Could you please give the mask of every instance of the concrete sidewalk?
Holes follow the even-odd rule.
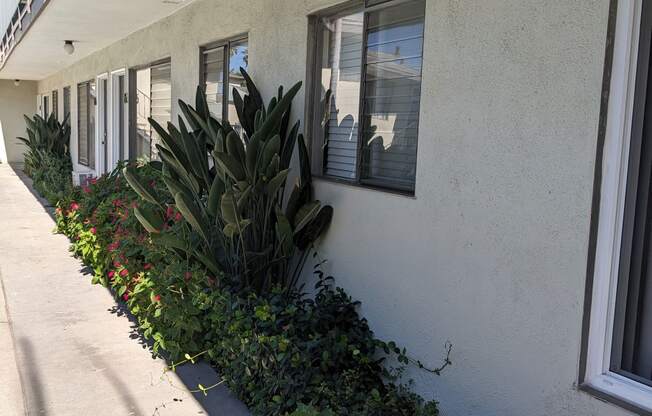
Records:
[[[69,243],[64,236],[53,234],[54,222],[49,212],[31,190],[29,180],[6,165],[0,164],[0,280],[5,293],[0,295],[0,416],[24,415],[116,416],[129,415],[220,415],[229,416],[248,415],[246,408],[223,387],[211,390],[208,397],[188,392],[200,383],[206,386],[214,384],[220,377],[206,364],[182,368],[168,378],[162,376],[166,363],[159,359],[152,359],[146,345],[140,342],[133,323],[123,314],[107,289],[92,284],[79,261],[71,257],[68,251]]]

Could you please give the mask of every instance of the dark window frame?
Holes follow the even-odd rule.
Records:
[[[362,136],[364,128],[358,128],[358,132],[356,152],[356,179],[349,179],[326,175],[325,170],[325,140],[324,129],[321,125],[324,102],[320,92],[321,84],[321,76],[320,71],[324,49],[324,44],[321,32],[323,28],[321,21],[326,18],[333,19],[344,17],[356,13],[364,12],[363,39],[361,63],[361,72],[358,115],[358,123],[362,123],[364,111],[366,75],[365,71],[366,61],[366,48],[368,28],[368,17],[370,13],[406,3],[410,3],[416,0],[352,0],[321,10],[308,16],[308,28],[305,111],[306,131],[312,139],[308,145],[312,163],[312,173],[318,179],[365,189],[380,191],[387,193],[410,197],[416,197],[416,182],[417,176],[415,172],[415,190],[406,190],[368,181],[361,180],[361,174],[363,154],[362,150],[363,142]],[[419,132],[421,123],[419,110],[418,124],[416,130],[417,140],[415,169],[417,169]],[[419,99],[419,109],[421,105],[421,93]],[[423,41],[425,46],[425,32],[423,34]],[[424,15],[424,32],[426,17]],[[422,60],[424,55],[422,51]]]
[[[231,45],[239,42],[246,41],[249,48],[249,33],[244,33],[221,40],[213,42],[200,46],[199,85],[201,85],[205,94],[206,92],[206,78],[204,69],[206,54],[214,49],[224,48],[223,53],[223,67],[222,74],[223,80],[222,105],[222,111],[221,120],[231,121],[228,120],[228,114],[230,79],[229,74]]]

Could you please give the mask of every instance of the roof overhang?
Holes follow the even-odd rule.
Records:
[[[5,59],[0,71],[0,79],[41,80],[70,66],[87,56],[112,44],[134,32],[174,13],[194,0],[37,0],[43,5],[33,13],[27,13],[23,21],[30,24],[23,24],[17,35],[15,45]],[[70,56],[63,50],[66,39],[74,41],[75,52]]]

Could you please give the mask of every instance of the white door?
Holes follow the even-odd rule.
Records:
[[[109,144],[108,148],[109,156],[109,170],[115,169],[119,161],[128,159],[128,144],[127,140],[128,134],[128,124],[127,119],[128,115],[127,96],[127,84],[126,71],[122,69],[112,72],[111,77],[111,101],[111,119],[109,125]]]
[[[97,131],[96,139],[97,171],[98,175],[102,175],[110,170],[110,166],[108,162],[109,137],[108,132],[108,124],[110,107],[108,101],[108,84],[109,82],[107,74],[97,76],[97,121],[96,125]]]

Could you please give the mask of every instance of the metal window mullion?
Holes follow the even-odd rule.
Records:
[[[223,73],[222,94],[222,122],[228,122],[228,103],[229,83],[230,85],[229,78],[230,54],[231,46],[231,40],[224,45]]]
[[[359,184],[361,183],[363,146],[364,125],[365,121],[364,117],[365,111],[366,79],[367,68],[367,33],[369,16],[369,12],[365,11],[363,19],[362,37],[360,82],[359,101],[358,124],[357,134],[358,134],[357,142],[356,161],[356,173],[355,182]]]

